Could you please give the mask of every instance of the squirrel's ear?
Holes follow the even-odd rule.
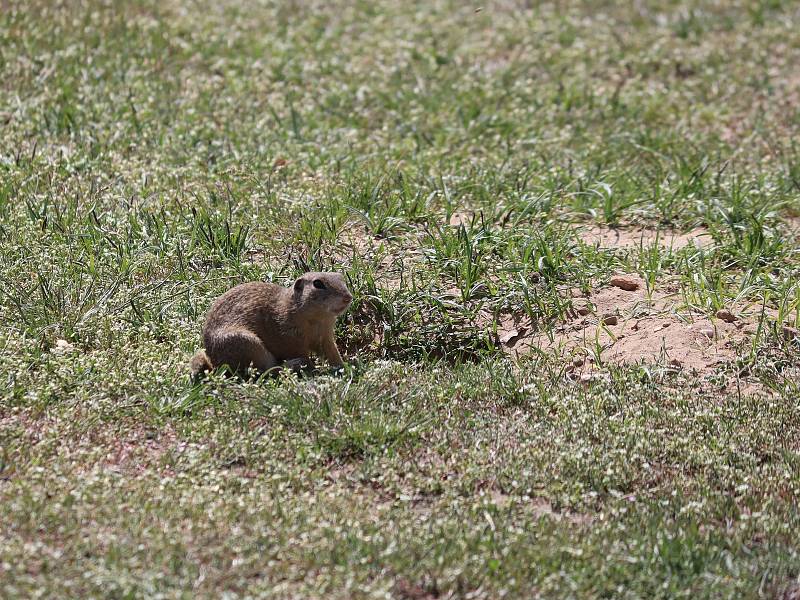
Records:
[[[302,277],[295,280],[294,284],[294,288],[295,292],[300,292],[303,290],[304,284],[305,283]]]

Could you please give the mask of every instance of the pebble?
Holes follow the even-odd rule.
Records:
[[[637,290],[641,287],[641,283],[639,279],[633,276],[624,276],[615,276],[610,279],[610,285],[617,287],[626,291],[633,291]]]
[[[736,319],[735,315],[730,311],[726,309],[721,309],[716,312],[716,317],[721,320],[728,323],[733,323]]]
[[[520,335],[520,331],[516,329],[512,329],[499,337],[499,341],[503,344],[507,346],[513,346],[517,339]]]
[[[618,319],[617,315],[611,313],[603,314],[602,321],[602,325],[618,325]]]
[[[782,332],[785,339],[790,340],[794,340],[800,336],[800,332],[796,328],[789,326],[782,326]]]

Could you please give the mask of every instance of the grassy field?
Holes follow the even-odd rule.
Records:
[[[0,597],[183,598],[733,598],[796,599],[800,594],[800,216],[800,5],[790,0],[515,2],[414,2],[1,0],[0,5]],[[192,386],[186,364],[199,345],[202,317],[214,298],[240,281],[267,280],[283,283],[308,269],[344,272],[356,299],[336,329],[347,372],[246,382],[217,377]],[[620,273],[634,278],[640,288],[628,292],[609,284]]]

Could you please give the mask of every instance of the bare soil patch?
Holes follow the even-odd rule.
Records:
[[[691,246],[702,248],[708,247],[713,243],[713,239],[709,231],[703,228],[698,228],[682,233],[666,228],[661,229],[636,227],[612,228],[601,226],[592,225],[590,226],[577,226],[577,236],[586,244],[608,249],[630,249],[640,247],[650,247],[656,245],[674,250],[678,250]]]
[[[173,427],[168,427],[162,430],[154,430],[139,426],[134,426],[121,436],[112,434],[110,438],[105,431],[91,436],[93,443],[101,444],[107,451],[101,460],[101,464],[106,468],[128,475],[140,475],[151,469],[157,468],[162,457],[169,451],[181,447]]]
[[[468,211],[461,210],[457,210],[452,213],[449,219],[449,225],[453,227],[457,227],[462,226],[469,227],[475,217],[475,213]]]
[[[418,251],[409,244],[400,235],[391,239],[374,236],[361,223],[353,223],[340,238],[341,247],[347,251],[336,253],[336,259],[341,262],[347,262],[357,256],[374,267],[376,276],[376,283],[381,287],[391,290],[401,289],[404,280],[403,275],[408,264],[418,259],[419,255]]]
[[[549,331],[533,331],[531,324],[505,316],[498,325],[498,341],[518,356],[538,351],[561,356],[570,362],[570,369],[576,373],[590,372],[605,364],[626,365],[657,364],[698,374],[709,374],[721,365],[737,358],[737,349],[754,329],[752,319],[743,317],[732,311],[720,312],[721,317],[710,318],[685,310],[677,292],[655,291],[649,294],[644,283],[634,275],[624,275],[625,286],[608,285],[591,292],[588,296],[574,298],[572,317]]]

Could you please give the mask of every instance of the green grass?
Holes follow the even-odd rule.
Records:
[[[2,597],[627,598],[777,598],[800,583],[800,392],[800,340],[783,328],[800,326],[800,78],[800,11],[789,1],[532,3],[382,2],[34,1],[0,2],[0,592]],[[216,378],[193,388],[186,363],[199,344],[202,318],[214,297],[239,282],[258,279],[284,283],[312,268],[344,272],[356,299],[336,331],[349,365],[343,376],[282,377],[257,383]],[[571,358],[535,347],[514,357],[497,338],[512,316],[550,340],[575,316],[575,295],[600,289],[619,271],[642,275],[650,292],[669,290],[682,301],[682,318],[709,316],[728,306],[747,314],[752,331],[733,359],[704,374],[655,365],[604,365],[583,382],[570,373]],[[593,225],[708,231],[710,245],[599,247],[583,240],[575,227]]]

